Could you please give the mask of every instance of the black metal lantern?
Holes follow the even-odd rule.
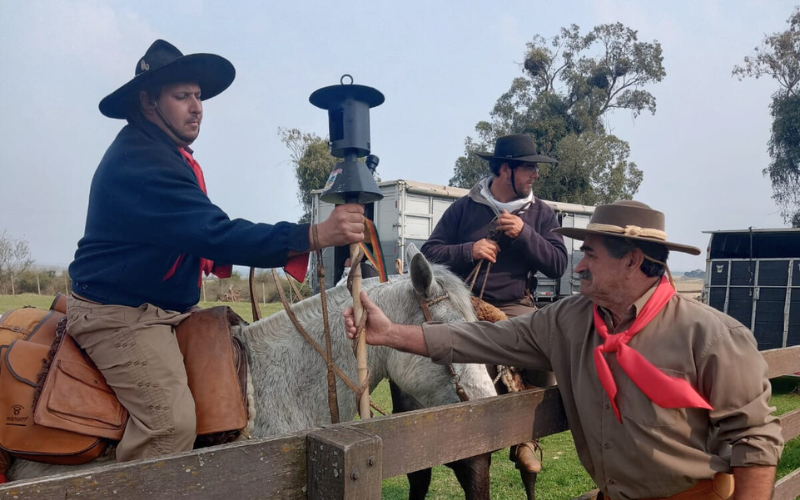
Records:
[[[343,75],[339,84],[322,88],[312,93],[309,99],[312,104],[328,111],[331,155],[344,160],[335,166],[328,179],[320,198],[326,202],[335,204],[350,203],[366,204],[383,198],[372,174],[379,161],[377,156],[370,154],[370,136],[369,109],[384,103],[384,95],[374,88],[354,84],[351,75]],[[367,156],[367,163],[359,161],[357,158]],[[344,78],[349,78],[350,82],[346,84]]]

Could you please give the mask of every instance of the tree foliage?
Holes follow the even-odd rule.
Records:
[[[514,79],[509,90],[499,98],[490,115],[490,120],[479,122],[476,127],[477,138],[468,137],[465,142],[465,154],[456,161],[454,175],[450,180],[451,185],[468,188],[489,172],[488,165],[474,154],[478,151],[490,151],[496,137],[511,133],[529,133],[542,153],[553,156],[561,162],[557,166],[542,169],[538,191],[543,198],[589,204],[594,200],[614,200],[631,197],[638,189],[643,175],[633,162],[628,161],[629,147],[625,141],[607,133],[604,121],[610,111],[620,109],[629,110],[634,118],[644,111],[656,112],[656,98],[644,87],[661,81],[666,76],[660,42],[638,42],[637,32],[619,23],[597,26],[584,35],[576,24],[560,30],[558,35],[549,40],[537,34],[527,45],[523,66],[523,76]],[[596,155],[584,150],[590,144],[600,147],[604,152]],[[604,179],[603,172],[614,174],[614,179]],[[582,134],[591,134],[580,140]]]
[[[7,229],[0,233],[0,290],[4,293],[8,293],[13,290],[13,281],[16,277],[30,268],[34,261],[31,255],[27,240],[13,238],[7,233]]]
[[[312,209],[312,190],[323,188],[337,160],[330,153],[327,140],[312,133],[304,133],[297,129],[278,128],[278,132],[283,143],[289,148],[298,184],[297,196],[303,207],[304,213],[298,222],[307,223],[311,221]]]
[[[767,75],[778,82],[780,88],[773,94],[770,109],[773,120],[768,146],[771,162],[762,172],[771,179],[773,191],[772,198],[776,203],[785,222],[795,227],[800,227],[800,92],[798,92],[800,80],[800,8],[796,9],[786,22],[790,26],[784,31],[765,36],[761,45],[754,49],[754,55],[744,57],[744,65],[733,68],[733,75],[741,80],[747,77],[760,78]]]
[[[628,144],[615,136],[601,133],[586,132],[582,134],[571,134],[563,138],[556,147],[555,156],[560,159],[558,165],[554,167],[550,164],[542,165],[542,181],[537,189],[539,196],[546,199],[590,205],[608,204],[621,199],[630,199],[639,187],[644,176],[635,163],[628,160],[630,149]]]

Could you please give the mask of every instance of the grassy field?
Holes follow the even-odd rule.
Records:
[[[568,431],[541,439],[544,452],[544,470],[537,481],[537,500],[562,500],[576,497],[594,488],[592,480],[579,464],[571,436]],[[496,452],[493,456],[491,472],[491,495],[493,499],[516,499],[525,498],[518,472],[508,459],[508,449]],[[776,406],[778,415],[800,407],[800,379],[785,377],[772,380],[773,388],[772,404]],[[444,466],[434,468],[432,484],[428,498],[446,500],[464,499],[464,495],[453,473]],[[53,298],[28,294],[14,297],[0,295],[0,312],[27,305],[44,308],[48,308]],[[779,478],[800,466],[800,437],[787,443],[778,470]],[[384,479],[382,498],[388,500],[405,500],[408,494],[408,484],[405,476]],[[388,383],[384,380],[373,393],[373,399],[382,409],[391,410],[391,404]],[[199,304],[204,308],[219,305],[229,305],[248,322],[252,320],[250,305],[242,302],[232,303],[207,302]],[[266,316],[282,309],[282,304],[261,305],[262,314]]]

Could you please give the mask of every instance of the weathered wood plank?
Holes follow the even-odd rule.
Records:
[[[780,417],[782,429],[782,434],[785,441],[792,439],[800,435],[800,408],[782,415]]]
[[[792,374],[800,371],[800,345],[792,347],[768,350],[760,352],[769,366],[769,370],[768,374],[769,378],[774,378],[780,376]]]
[[[242,500],[270,498],[289,499],[306,499],[306,437],[303,433],[273,439],[242,442],[156,459],[108,465],[80,473],[63,474],[32,481],[21,481],[0,485],[0,499],[29,500],[97,500],[104,499],[137,500],[145,498],[157,500],[173,500],[187,498]]]
[[[794,500],[800,493],[800,469],[796,469],[776,482],[774,493],[772,500]]]
[[[554,388],[545,390],[533,390],[435,408],[400,414],[378,419],[372,419],[351,424],[355,428],[359,428],[380,436],[383,442],[383,449],[391,452],[383,454],[382,469],[384,478],[396,476],[475,455],[500,449],[532,439],[567,430],[566,418],[558,391]]]
[[[380,499],[382,483],[380,462],[382,454],[382,443],[380,437],[352,427],[334,426],[307,435],[308,500],[376,499]]]

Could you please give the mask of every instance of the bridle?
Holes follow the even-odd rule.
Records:
[[[423,295],[415,291],[415,295],[425,318],[427,322],[432,322],[433,318],[429,307],[449,298],[449,293],[446,291],[439,295],[425,302]],[[458,397],[462,402],[469,401],[469,398],[460,383],[460,376],[455,371],[452,364],[448,364],[447,367],[449,369],[451,380],[455,386]]]

